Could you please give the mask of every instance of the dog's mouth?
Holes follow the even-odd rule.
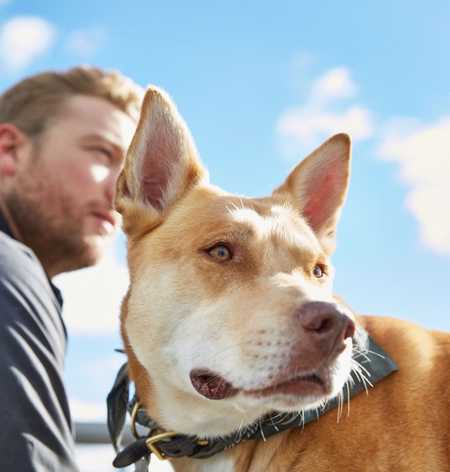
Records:
[[[221,376],[207,369],[193,369],[190,374],[190,380],[195,390],[201,395],[210,400],[220,400],[232,397],[240,392],[253,397],[265,397],[279,394],[284,395],[302,396],[317,395],[322,395],[326,393],[329,387],[324,375],[317,373],[298,375],[287,379],[280,379],[268,386],[260,389],[244,390],[236,388],[229,382]]]
[[[211,400],[220,400],[231,397],[238,393],[239,389],[234,388],[231,383],[230,383],[220,376],[207,369],[193,369],[190,374],[190,380],[195,390],[201,395]]]
[[[298,375],[285,380],[280,379],[267,387],[259,389],[249,390],[243,392],[247,395],[258,397],[265,397],[279,394],[284,395],[302,396],[317,395],[323,395],[328,389],[327,383],[322,375],[315,373]]]

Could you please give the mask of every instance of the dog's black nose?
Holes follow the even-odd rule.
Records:
[[[301,306],[297,313],[298,319],[302,328],[308,335],[325,344],[334,343],[339,340],[344,340],[354,335],[355,331],[355,324],[350,318],[340,311],[334,304],[323,302],[307,302]]]

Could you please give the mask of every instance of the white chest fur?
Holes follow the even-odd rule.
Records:
[[[208,459],[186,460],[179,460],[173,461],[174,468],[176,472],[234,472],[234,464],[232,460],[227,453],[221,453]]]

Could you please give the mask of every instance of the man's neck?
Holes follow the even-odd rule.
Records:
[[[20,231],[13,218],[5,202],[0,197],[0,214],[3,218],[5,224],[1,226],[5,227],[6,231],[10,236],[19,241],[23,243],[23,238]]]
[[[32,250],[34,249],[28,245],[22,235],[22,233],[14,218],[9,209],[5,201],[0,198],[0,229],[6,233],[11,237],[16,240],[24,244]],[[58,270],[58,268],[54,268],[52,271],[39,256],[35,251],[33,251],[38,259],[40,260],[41,264],[49,279],[51,279],[56,275],[61,272],[64,270]]]

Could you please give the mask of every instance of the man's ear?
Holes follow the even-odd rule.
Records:
[[[334,252],[336,241],[336,228],[348,188],[350,169],[351,143],[348,134],[337,134],[328,140],[296,166],[283,184],[274,191],[273,195],[286,199],[297,209],[306,220],[317,236],[327,254]]]
[[[186,125],[169,96],[164,91],[152,86],[147,91],[144,99],[139,122],[127,155],[124,167],[118,179],[115,203],[117,210],[123,214],[125,230],[134,226],[144,216],[148,224],[153,225],[158,223],[179,199],[190,189],[201,181],[207,180],[207,172],[201,165],[194,142]],[[127,219],[133,218],[133,224],[127,224]]]
[[[18,165],[18,147],[25,142],[25,135],[14,125],[7,123],[0,123],[0,177],[8,177],[16,174]]]

